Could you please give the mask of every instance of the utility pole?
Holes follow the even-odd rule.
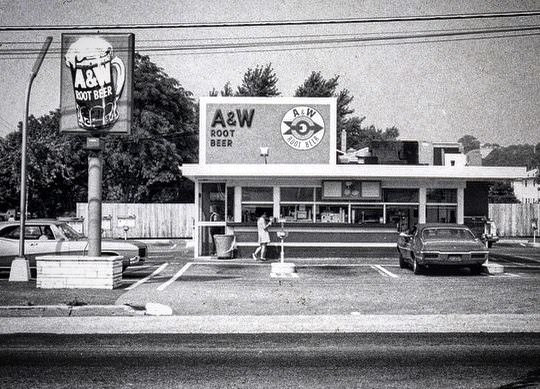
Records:
[[[19,255],[12,261],[9,281],[28,281],[30,277],[29,263],[25,256],[24,245],[24,237],[26,217],[27,178],[27,174],[26,170],[27,166],[27,139],[29,104],[32,84],[38,73],[42,63],[52,41],[52,37],[48,36],[34,64],[26,90],[25,109],[22,129],[21,160],[21,178],[20,201],[20,225],[19,248]]]

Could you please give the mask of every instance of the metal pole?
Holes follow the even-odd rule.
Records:
[[[34,64],[26,90],[25,106],[22,130],[21,155],[21,179],[20,202],[20,225],[19,248],[19,256],[13,260],[10,273],[10,281],[28,281],[30,277],[29,270],[29,264],[25,257],[24,242],[24,236],[26,219],[27,177],[27,136],[28,118],[31,89],[34,80],[38,73],[45,56],[52,41],[52,37],[47,37],[39,54]]]
[[[91,150],[88,159],[88,255],[91,257],[97,257],[101,256],[101,234],[102,212],[102,150]]]

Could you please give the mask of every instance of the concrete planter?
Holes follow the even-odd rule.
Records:
[[[104,289],[114,289],[120,285],[122,278],[122,256],[105,256],[99,257],[77,256],[65,256],[49,255],[36,258],[37,276],[37,288],[52,289],[59,289],[63,288],[72,289],[81,288]]]

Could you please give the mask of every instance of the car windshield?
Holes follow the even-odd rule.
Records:
[[[67,224],[58,224],[57,226],[59,230],[63,233],[68,240],[78,240],[84,238],[84,236],[76,231],[72,227]]]
[[[470,230],[461,228],[429,228],[422,231],[422,238],[425,240],[474,240],[474,236]]]

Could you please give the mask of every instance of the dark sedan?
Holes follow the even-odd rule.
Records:
[[[401,268],[411,266],[415,274],[419,274],[427,267],[434,265],[467,266],[475,273],[480,273],[483,264],[488,258],[488,251],[483,243],[474,236],[473,232],[465,225],[453,224],[419,224],[406,233],[401,233],[398,239],[397,247],[399,255],[399,263]]]

